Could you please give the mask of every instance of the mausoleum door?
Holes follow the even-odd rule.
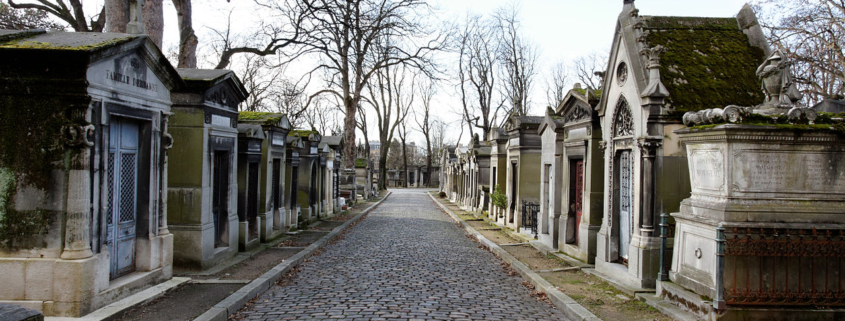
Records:
[[[224,151],[215,151],[213,154],[213,167],[212,172],[213,182],[212,212],[214,227],[214,243],[215,247],[224,247],[228,246],[228,238],[226,233],[228,225],[228,203],[229,187],[228,180],[230,171],[229,166],[229,153]]]
[[[619,152],[618,160],[619,186],[618,204],[619,234],[619,252],[620,261],[627,264],[628,254],[628,248],[630,243],[633,227],[633,181],[632,158],[630,149]]]
[[[110,280],[135,270],[135,244],[137,213],[137,193],[139,145],[139,124],[118,120],[113,117],[110,127],[108,163],[107,167],[109,180],[108,186],[107,243],[110,255]]]
[[[283,206],[282,202],[282,198],[280,182],[281,172],[281,159],[274,158],[272,162],[271,194],[272,202],[271,212],[274,219],[274,223],[273,228],[278,230],[282,228],[281,216],[278,210]]]
[[[582,218],[583,196],[584,159],[573,162],[573,173],[572,200],[572,207],[574,211],[574,225],[573,232],[574,244],[579,245],[579,239],[578,237],[580,225]]]

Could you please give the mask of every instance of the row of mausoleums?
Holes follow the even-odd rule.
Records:
[[[206,269],[321,218],[334,215],[339,209],[337,177],[342,146],[340,137],[322,136],[316,131],[293,130],[284,114],[238,112],[238,106],[249,94],[231,70],[174,69],[160,51],[145,35],[0,30],[0,272],[0,302],[19,304],[53,316],[80,316],[170,278],[174,267],[190,270]]]
[[[640,17],[631,0],[625,0],[617,25],[601,91],[575,86],[560,104],[542,116],[511,115],[502,128],[493,128],[484,141],[476,137],[468,147],[453,148],[444,153],[441,191],[464,208],[486,214],[489,219],[533,239],[536,243],[595,266],[590,272],[634,291],[651,292],[702,319],[838,319],[845,305],[845,156],[841,114],[824,114],[794,105],[800,97],[791,79],[789,64],[779,52],[771,52],[751,8],[747,6],[734,18]],[[504,201],[495,202],[497,185]]]

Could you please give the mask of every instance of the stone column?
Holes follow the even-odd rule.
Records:
[[[90,245],[90,229],[92,217],[91,204],[91,181],[90,174],[93,142],[89,139],[94,135],[95,126],[91,124],[83,125],[78,123],[65,126],[63,130],[66,146],[78,153],[68,171],[68,178],[66,194],[67,198],[65,210],[66,215],[64,248],[60,257],[67,260],[88,258],[94,255]],[[72,111],[71,121],[81,122],[84,118],[90,119],[88,109],[80,109]]]
[[[654,208],[655,190],[654,161],[658,147],[662,145],[659,139],[649,138],[640,138],[637,143],[640,149],[642,160],[642,167],[641,174],[642,184],[641,189],[642,193],[641,204],[641,210],[640,212],[642,217],[640,230],[643,237],[652,237],[654,230]]]
[[[168,170],[168,157],[167,152],[173,147],[174,139],[168,132],[169,118],[174,113],[166,112],[161,112],[161,123],[162,139],[161,144],[162,148],[161,152],[160,183],[160,192],[158,222],[158,231],[157,235],[163,235],[170,234],[167,223],[167,206]]]

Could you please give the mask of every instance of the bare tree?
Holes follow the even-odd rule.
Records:
[[[104,28],[106,20],[105,6],[100,9],[99,13],[91,17],[87,16],[84,11],[81,0],[69,0],[66,2],[63,0],[37,0],[36,3],[19,3],[9,0],[8,2],[11,7],[17,9],[31,9],[43,11],[70,25],[75,31],[84,32],[102,32]],[[121,2],[114,0],[108,0],[107,3],[114,2]]]
[[[496,11],[494,16],[497,22],[500,43],[499,60],[502,66],[501,70],[503,76],[502,91],[509,101],[511,111],[521,115],[527,114],[529,107],[529,97],[534,77],[536,76],[536,65],[539,54],[538,47],[532,43],[520,32],[519,9],[514,3]]]
[[[386,185],[387,170],[386,161],[395,130],[404,120],[413,102],[414,94],[405,94],[404,90],[408,88],[413,92],[414,84],[412,79],[410,86],[406,85],[407,68],[401,65],[395,65],[375,70],[373,82],[367,83],[367,90],[370,98],[366,101],[373,107],[376,114],[380,145],[379,166],[380,173],[378,185],[380,189],[384,189]],[[381,55],[389,55],[388,47],[383,47]]]
[[[309,54],[317,55],[321,62],[314,71],[328,75],[328,84],[326,88],[315,93],[311,97],[324,94],[334,95],[342,102],[345,110],[344,131],[344,155],[355,155],[355,134],[357,106],[362,102],[362,92],[376,72],[391,66],[401,65],[420,70],[424,73],[433,73],[434,65],[431,55],[442,48],[445,34],[433,32],[426,22],[431,15],[430,7],[424,0],[363,0],[357,1],[335,0],[309,0],[304,2],[304,12],[300,27],[310,32],[300,34],[299,41],[303,50],[296,55]],[[389,55],[376,54],[378,42],[389,36],[396,41],[382,43]],[[344,167],[352,167],[353,157],[344,157]]]
[[[546,82],[546,94],[548,106],[555,110],[560,104],[568,91],[569,74],[566,65],[561,60],[552,66]]]
[[[402,121],[398,123],[398,132],[399,138],[401,145],[402,161],[404,174],[403,187],[408,187],[409,174],[408,171],[408,148],[407,144],[408,126],[408,117],[403,117]]]
[[[422,104],[422,108],[419,114],[415,113],[415,121],[419,129],[425,138],[426,144],[426,167],[429,173],[431,173],[432,159],[432,140],[433,122],[434,120],[431,116],[431,107],[433,99],[436,93],[436,86],[433,81],[429,80],[429,81],[421,83],[419,87],[419,94]],[[430,188],[430,175],[425,182],[426,186]]]
[[[64,30],[65,27],[61,24],[50,20],[48,14],[44,11],[33,9],[15,9],[3,1],[0,1],[0,29],[22,30],[42,28],[47,28],[57,30]]]
[[[269,111],[273,110],[271,103],[274,97],[278,98],[279,91],[283,91],[283,87],[291,85],[287,79],[283,79],[283,73],[281,68],[275,68],[265,57],[257,56],[246,56],[242,61],[243,63],[239,69],[239,77],[244,86],[250,94],[242,104],[242,110],[249,111]]]
[[[593,51],[588,54],[577,58],[576,58],[573,64],[574,73],[579,82],[590,88],[597,90],[602,89],[602,80],[607,62],[608,57],[608,53],[600,53]]]
[[[845,0],[759,0],[757,4],[757,11],[761,13],[761,24],[774,48],[780,50],[796,62],[794,66],[795,80],[804,94],[808,104],[813,104],[827,98],[842,99],[845,92],[845,43]]]
[[[480,16],[467,16],[462,29],[456,40],[459,55],[457,79],[462,106],[462,122],[468,125],[471,137],[474,132],[473,127],[477,126],[484,132],[485,138],[491,126],[495,121],[496,114],[503,105],[503,101],[494,102],[495,93],[497,57],[500,50],[496,33],[491,22],[483,20]]]

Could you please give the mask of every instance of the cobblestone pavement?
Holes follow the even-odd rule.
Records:
[[[530,296],[530,290],[521,285],[522,278],[505,274],[499,260],[472,241],[430,199],[422,190],[394,190],[390,197],[346,235],[344,240],[326,247],[322,254],[303,264],[301,270],[294,279],[285,286],[272,288],[260,296],[256,303],[239,313],[247,320],[304,320],[323,319],[356,320],[561,320],[566,319],[559,310]]]

